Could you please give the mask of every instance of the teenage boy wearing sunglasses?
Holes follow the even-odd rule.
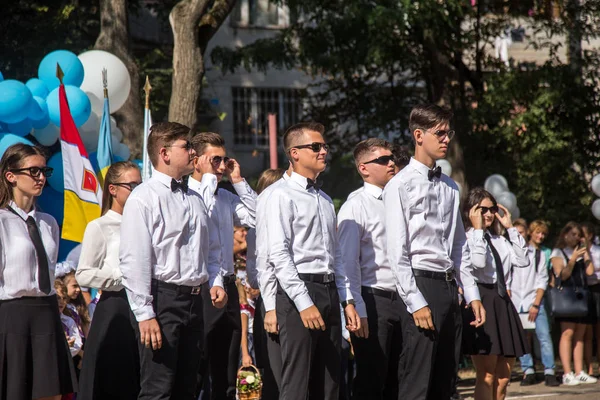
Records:
[[[241,338],[241,322],[238,291],[235,282],[233,255],[233,238],[234,226],[255,227],[256,203],[257,195],[241,175],[240,167],[236,160],[227,157],[224,139],[216,133],[199,133],[192,138],[191,142],[197,156],[194,160],[194,170],[188,182],[190,189],[200,194],[204,200],[210,216],[218,227],[221,242],[223,258],[222,274],[224,286],[228,293],[229,299],[226,307],[219,309],[213,307],[209,298],[205,298],[205,357],[200,368],[199,385],[207,378],[205,371],[210,371],[212,399],[234,399]],[[232,184],[237,194],[216,187],[225,175]]]
[[[354,397],[361,399],[398,399],[398,366],[402,343],[400,308],[405,307],[397,292],[394,275],[386,253],[385,222],[385,211],[382,195],[383,189],[396,172],[395,156],[391,144],[383,139],[371,138],[358,143],[354,150],[354,158],[357,169],[364,182],[364,186],[354,192],[342,206],[338,214],[338,243],[342,250],[345,268],[350,284],[350,288],[361,323],[360,329],[352,335],[356,364],[356,374],[353,391]]]

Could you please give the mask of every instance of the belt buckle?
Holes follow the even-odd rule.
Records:
[[[335,276],[333,276],[329,274],[325,275],[324,283],[330,283],[335,282]]]
[[[199,286],[195,286],[197,287],[192,287],[191,294],[192,295],[196,295],[200,294],[201,290],[201,287]]]
[[[445,278],[446,282],[450,282],[454,280],[454,271],[450,270],[451,271],[445,271]]]

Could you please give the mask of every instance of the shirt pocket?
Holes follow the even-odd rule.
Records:
[[[406,196],[408,200],[408,204],[409,216],[411,217],[425,213],[427,208],[427,191],[425,188],[418,186],[412,186],[406,183],[405,190]]]

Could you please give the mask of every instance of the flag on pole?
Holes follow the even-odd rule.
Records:
[[[110,122],[110,112],[107,85],[107,71],[105,68],[102,72],[104,89],[104,105],[102,118],[99,135],[98,144],[97,155],[96,155],[100,172],[99,173],[99,181],[102,186],[108,169],[113,161],[112,140]]]
[[[151,177],[152,173],[152,167],[151,162],[148,155],[148,137],[150,133],[150,129],[152,125],[151,113],[149,105],[149,100],[151,88],[148,77],[147,75],[146,82],[144,88],[146,95],[145,107],[144,120],[143,143],[143,147],[142,151],[143,155],[142,162],[142,180],[145,181]]]
[[[64,216],[62,228],[62,238],[81,243],[87,223],[94,219],[100,217],[101,211],[102,192],[87,153],[70,112],[64,85],[62,81],[63,73],[57,63],[57,76],[61,82],[59,88],[60,122],[60,136],[64,173]]]

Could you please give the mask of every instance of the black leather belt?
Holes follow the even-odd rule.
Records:
[[[222,277],[222,280],[224,285],[235,284],[236,280],[236,275],[230,274],[232,275],[227,275]]]
[[[416,277],[422,277],[445,281],[450,282],[455,279],[455,275],[454,270],[450,270],[443,272],[430,271],[426,270],[417,269],[413,269],[413,275]]]
[[[361,290],[363,294],[366,293],[375,295],[380,297],[384,297],[389,299],[392,300],[397,300],[398,298],[398,293],[395,291],[389,291],[370,287],[362,286]]]
[[[179,285],[171,283],[161,281],[153,279],[152,284],[159,288],[168,290],[176,292],[180,294],[189,295],[199,295],[201,292],[202,285],[196,286],[191,286]]]
[[[306,282],[309,282],[325,284],[335,283],[335,275],[333,274],[311,274],[299,273],[298,275],[300,279]]]

